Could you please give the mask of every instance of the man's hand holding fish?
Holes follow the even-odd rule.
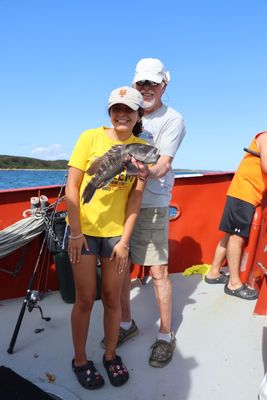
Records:
[[[138,173],[137,176],[140,180],[145,181],[147,180],[150,174],[150,171],[148,165],[136,159],[132,156],[131,157],[131,163],[138,169]]]

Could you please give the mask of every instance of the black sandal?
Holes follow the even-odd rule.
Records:
[[[228,284],[229,279],[229,275],[225,274],[225,272],[221,271],[219,276],[215,278],[208,278],[206,275],[205,278],[204,277],[206,283],[211,284]]]
[[[243,284],[240,288],[233,290],[229,289],[227,285],[225,285],[224,290],[225,293],[232,296],[238,297],[242,299],[250,300],[254,300],[258,298],[258,291],[255,289],[249,288],[247,285]]]
[[[74,358],[72,361],[72,368],[80,384],[85,388],[90,390],[94,390],[102,387],[105,383],[103,378],[99,373],[95,367],[93,362],[91,361],[86,361],[88,362],[84,365],[80,366],[75,366],[74,363]]]
[[[105,355],[103,355],[103,364],[106,370],[111,384],[116,387],[121,386],[127,382],[129,378],[129,374],[127,369],[118,355],[113,359],[111,360],[106,360]]]

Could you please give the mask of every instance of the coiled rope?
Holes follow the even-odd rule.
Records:
[[[8,227],[0,231],[0,259],[3,258],[14,251],[25,245],[45,230],[48,229],[50,234],[55,242],[57,239],[53,231],[53,219],[52,222],[49,215],[50,211],[54,209],[57,204],[65,199],[63,197],[59,199],[54,203],[46,207],[42,211],[41,209],[29,210],[24,211],[23,215],[25,218],[20,220]],[[54,214],[52,213],[52,214],[54,218]]]

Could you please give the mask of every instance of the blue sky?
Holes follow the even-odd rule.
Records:
[[[1,141],[0,154],[34,157],[44,159],[67,159],[80,133],[86,129],[109,124],[106,103],[111,89],[131,83],[136,62],[143,57],[159,57],[171,72],[171,80],[163,100],[182,114],[186,122],[187,134],[173,162],[174,168],[184,168],[235,171],[243,154],[243,147],[248,146],[253,136],[267,128],[267,0],[164,0],[107,1],[73,0],[0,0],[0,127]]]

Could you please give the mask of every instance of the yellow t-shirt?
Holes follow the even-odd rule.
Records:
[[[254,155],[247,153],[242,159],[236,172],[227,191],[227,195],[240,199],[249,203],[255,206],[259,205],[262,200],[264,191],[267,189],[267,174],[262,171],[260,158]],[[253,151],[259,152],[258,145],[257,147],[256,139],[259,135],[263,134],[267,134],[267,131],[260,133],[256,135],[249,147]]]
[[[110,237],[119,236],[123,233],[123,229],[125,218],[125,212],[129,194],[135,181],[136,177],[132,176],[127,176],[125,171],[114,177],[112,181],[106,186],[96,190],[93,197],[89,203],[83,205],[82,196],[85,187],[92,177],[85,173],[80,188],[80,213],[81,229],[84,234],[92,236],[103,237]],[[147,142],[132,135],[126,141],[115,141],[108,136],[105,131],[105,127],[98,128],[84,131],[80,136],[75,146],[69,161],[68,165],[79,169],[85,172],[94,160],[108,151],[112,146],[120,144],[141,143]]]

